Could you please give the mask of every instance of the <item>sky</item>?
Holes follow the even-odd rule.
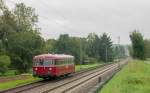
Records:
[[[144,38],[150,38],[150,1],[148,0],[4,0],[7,6],[12,9],[14,7],[14,3],[23,2],[28,6],[35,8],[37,15],[38,13],[39,19],[38,25],[41,29],[41,35],[46,39],[53,38],[57,39],[58,38],[60,34],[68,34],[71,36],[83,37],[87,37],[89,33],[93,32],[99,35],[100,36],[103,32],[108,33],[111,37],[113,42],[116,43],[118,42],[118,37],[120,37],[120,43],[123,44],[129,44],[130,42],[129,34],[134,30],[138,30],[143,34]]]

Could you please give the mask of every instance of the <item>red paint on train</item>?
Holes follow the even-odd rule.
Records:
[[[33,58],[33,75],[39,77],[43,78],[54,77],[63,75],[67,75],[75,72],[74,57],[70,55],[58,54],[41,54],[43,55],[38,55]]]

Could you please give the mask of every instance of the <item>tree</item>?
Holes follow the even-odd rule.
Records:
[[[68,34],[63,34],[61,35],[60,35],[58,40],[56,44],[56,52],[58,53],[62,53],[63,55],[63,53],[67,54],[71,54],[70,48],[71,50],[70,38]]]
[[[0,40],[3,47],[3,52],[6,52],[7,48],[7,41],[8,35],[13,33],[17,31],[16,30],[17,27],[14,14],[10,11],[9,10],[5,5],[3,1],[1,0],[0,1],[0,9],[2,13],[2,15],[0,15]]]
[[[0,69],[0,73],[4,74],[8,69],[8,67],[10,64],[10,60],[9,56],[5,55],[0,55],[0,67],[1,65]]]
[[[0,55],[9,55],[11,60],[11,65],[21,73],[27,72],[31,66],[32,62],[32,57],[37,54],[42,53],[44,50],[44,42],[43,37],[42,39],[39,32],[39,28],[37,27],[38,17],[36,13],[34,8],[28,7],[25,4],[21,3],[17,4],[16,5],[13,11],[10,11],[9,8],[6,7],[2,0],[0,0],[0,10],[2,11],[2,15],[0,15]]]
[[[112,46],[112,42],[110,36],[109,36],[105,33],[104,32],[100,38],[99,45],[99,53],[101,60],[105,62],[109,62],[113,61],[114,57],[113,49]]]
[[[39,35],[33,32],[20,32],[13,34],[9,36],[8,41],[8,47],[9,55],[11,56],[12,62],[13,67],[17,69],[20,73],[28,72],[28,71],[32,64],[32,57],[37,54],[42,53],[42,49],[44,45],[43,40]]]
[[[133,50],[132,45],[128,45],[129,55],[132,56],[133,56]]]
[[[128,50],[128,46],[124,45],[120,45],[116,44],[117,45],[113,45],[114,57],[118,59],[119,58],[124,58],[130,55],[127,53],[129,52]]]
[[[89,57],[93,57],[98,58],[98,53],[99,45],[98,41],[99,43],[99,37],[94,33],[90,33],[87,38],[88,45],[87,46],[87,51],[88,49],[87,53]]]
[[[75,60],[77,64],[80,62],[80,45],[81,39],[76,37],[69,37],[69,35],[67,34],[63,34],[62,36],[61,34],[55,45],[55,50],[56,48],[55,52],[61,54],[69,54],[75,56]]]
[[[56,41],[55,48],[55,53],[64,54],[69,54],[75,56],[75,60],[76,64],[81,64],[82,61],[82,65],[83,64],[87,57],[86,50],[87,52],[87,39],[85,38],[75,37],[71,37],[67,34],[63,34],[61,35],[60,35],[58,40]]]
[[[45,41],[44,50],[45,53],[55,53],[56,52],[55,49],[55,45],[57,41],[53,39],[49,39]]]
[[[146,39],[145,41],[144,39],[146,53],[145,52],[145,57],[148,58],[150,58],[150,40]]]
[[[17,22],[17,27],[18,27],[17,31],[33,31],[33,30],[37,31],[38,30],[37,26],[38,18],[37,14],[35,13],[35,9],[31,7],[27,7],[24,3],[18,3],[20,4],[16,4],[16,6],[13,13],[14,13],[16,22]]]
[[[133,53],[133,57],[139,59],[144,60],[145,58],[145,46],[142,34],[139,32],[135,30],[136,31],[134,31],[130,34],[130,38],[132,43]]]

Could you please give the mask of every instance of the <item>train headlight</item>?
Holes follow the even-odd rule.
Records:
[[[37,70],[37,68],[34,69]]]
[[[49,70],[52,70],[52,68],[49,68]]]

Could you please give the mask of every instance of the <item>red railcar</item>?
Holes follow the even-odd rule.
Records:
[[[58,54],[41,54],[43,55],[38,55],[33,58],[33,75],[39,77],[44,78],[55,77],[64,75],[68,75],[75,72],[74,57],[70,55]]]

